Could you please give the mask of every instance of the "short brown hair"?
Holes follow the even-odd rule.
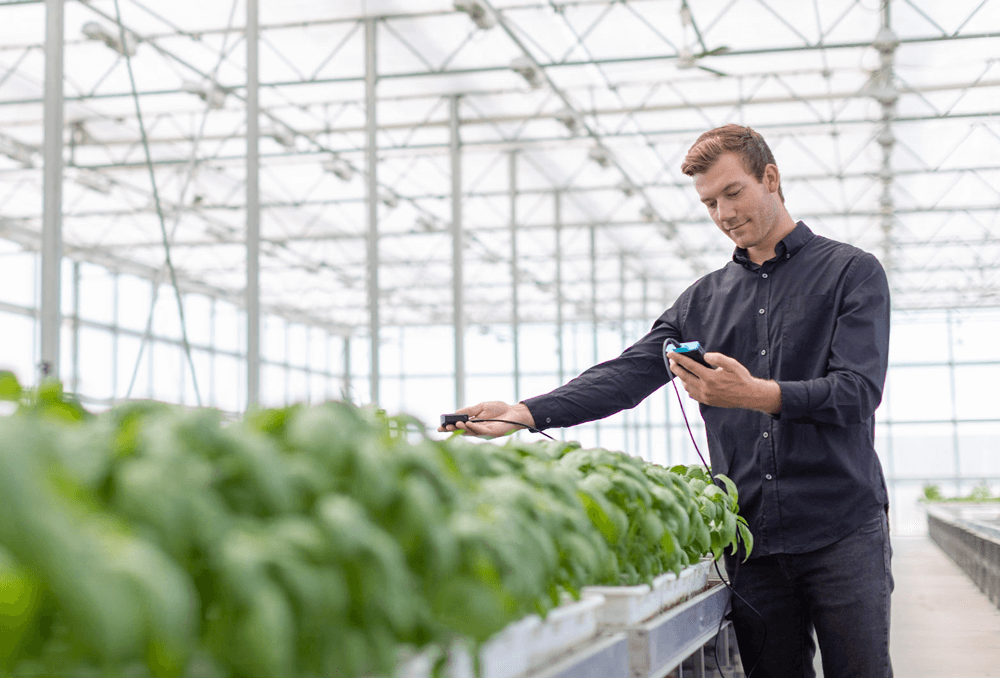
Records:
[[[761,135],[751,128],[733,124],[729,124],[708,131],[699,136],[688,152],[681,166],[681,171],[688,176],[705,173],[724,152],[735,152],[742,160],[746,171],[756,178],[758,182],[762,182],[765,169],[768,164],[773,164],[777,167],[773,154]],[[785,202],[779,181],[778,193],[780,199]]]

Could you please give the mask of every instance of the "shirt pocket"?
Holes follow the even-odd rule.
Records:
[[[819,349],[828,345],[836,319],[834,315],[834,301],[832,295],[822,294],[818,295],[800,295],[789,298],[783,318],[781,333],[781,346],[786,356],[790,350],[810,355]]]

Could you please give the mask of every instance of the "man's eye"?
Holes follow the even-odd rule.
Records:
[[[728,197],[734,198],[738,196],[739,195],[741,191],[739,190],[738,190],[728,194]]]

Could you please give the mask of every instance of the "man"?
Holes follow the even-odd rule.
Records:
[[[594,367],[555,391],[512,405],[492,401],[460,410],[474,418],[512,420],[537,429],[580,424],[633,407],[675,374],[701,406],[714,472],[729,475],[739,488],[741,509],[756,539],[749,561],[726,557],[735,590],[731,612],[745,669],[757,677],[813,677],[814,630],[820,646],[825,678],[880,678],[893,675],[888,651],[890,594],[892,590],[885,481],[874,448],[874,412],[880,402],[886,373],[889,326],[889,293],[884,271],[874,256],[851,246],[814,235],[804,223],[794,221],[785,208],[777,164],[762,137],[748,127],[729,125],[703,133],[689,151],[682,166],[717,226],[737,245],[732,261],[690,286],[641,339],[617,358]],[[679,353],[670,353],[670,375],[661,360],[664,339],[702,342],[710,369]],[[502,435],[518,427],[501,423],[467,423],[457,427],[486,438]]]

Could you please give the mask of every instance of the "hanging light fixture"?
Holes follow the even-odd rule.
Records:
[[[296,135],[293,131],[282,125],[277,124],[264,134],[271,137],[280,145],[286,148],[294,148],[296,141]]]
[[[378,193],[378,198],[384,205],[390,209],[393,209],[398,206],[398,197],[391,189],[380,189]]]
[[[194,94],[207,103],[210,109],[220,109],[224,107],[226,96],[225,90],[210,81],[199,81],[183,80],[181,86],[181,90]]]
[[[333,174],[343,181],[350,181],[353,176],[353,170],[350,164],[335,154],[323,159],[321,164],[324,171],[328,172]]]
[[[611,154],[609,150],[602,145],[598,144],[591,148],[588,153],[588,158],[592,160],[603,168],[609,167],[611,163]]]
[[[132,57],[135,54],[137,45],[139,40],[135,34],[129,31],[124,31],[124,44],[122,41],[120,31],[110,29],[97,22],[92,21],[85,23],[82,27],[82,32],[89,39],[102,42],[111,49],[124,56]]]
[[[25,168],[29,168],[34,166],[34,157],[37,151],[33,148],[9,136],[0,133],[0,154],[1,154],[19,163]]]
[[[82,168],[78,170],[73,178],[76,183],[96,192],[106,195],[110,195],[112,183],[109,177],[104,174],[86,168]]]
[[[416,224],[422,231],[431,232],[441,230],[437,220],[430,216],[425,214],[419,214],[416,220]]]
[[[624,178],[618,183],[617,188],[627,197],[633,196],[636,192],[636,187],[628,178]]]
[[[472,20],[480,29],[487,30],[494,27],[497,22],[496,16],[491,8],[478,0],[455,0],[454,5],[455,9],[467,13]]]
[[[555,119],[566,127],[573,136],[577,136],[581,131],[583,124],[581,117],[576,111],[568,108],[564,108],[555,113]]]
[[[538,89],[542,87],[544,81],[541,71],[531,58],[525,55],[522,55],[513,59],[509,67],[524,78],[532,89]]]

